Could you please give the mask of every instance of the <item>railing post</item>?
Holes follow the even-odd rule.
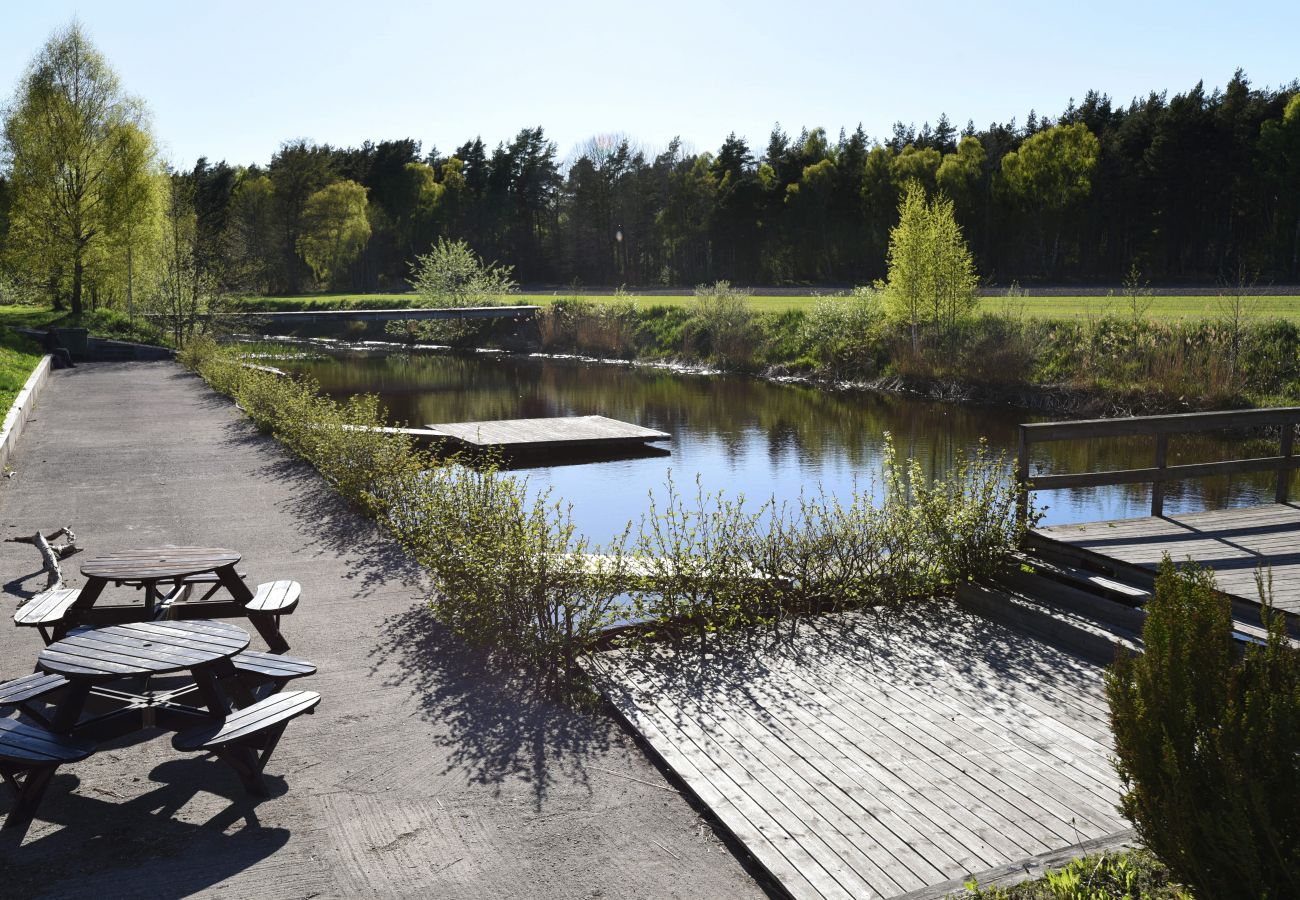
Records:
[[[1027,524],[1029,507],[1029,444],[1026,426],[1022,423],[1019,427],[1016,475],[1016,480],[1018,489],[1017,508],[1018,521],[1022,527]]]
[[[1288,502],[1289,486],[1292,475],[1293,440],[1296,423],[1290,422],[1282,425],[1280,454],[1282,461],[1279,467],[1275,495],[1275,502],[1283,504]]]
[[[1151,501],[1151,517],[1163,517],[1164,487],[1164,471],[1167,465],[1168,433],[1161,431],[1156,434],[1155,459],[1156,476],[1152,484]]]

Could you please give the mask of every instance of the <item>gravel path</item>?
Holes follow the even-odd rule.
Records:
[[[316,475],[255,430],[229,402],[172,363],[92,364],[54,374],[10,464],[17,475],[0,481],[0,524],[6,537],[70,525],[89,555],[158,544],[226,546],[242,550],[250,583],[289,577],[303,583],[303,602],[283,627],[295,654],[317,662],[321,674],[300,684],[324,695],[318,714],[293,721],[267,771],[273,797],[253,803],[221,762],[175,752],[160,732],[106,744],[91,759],[59,771],[23,844],[0,846],[3,896],[219,897],[757,897],[764,891],[632,740],[609,720],[559,708],[484,668],[482,659],[441,630],[423,607],[421,576],[336,498]],[[43,582],[33,547],[0,543],[5,617]],[[29,672],[42,643],[37,632],[0,621],[0,678]],[[75,577],[77,556],[64,565]]]

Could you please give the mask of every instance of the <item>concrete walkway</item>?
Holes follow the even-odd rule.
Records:
[[[599,714],[585,715],[558,708],[485,668],[482,658],[442,631],[423,607],[421,576],[379,539],[372,526],[339,503],[318,476],[254,430],[232,404],[172,363],[93,364],[55,374],[10,463],[17,475],[0,481],[0,523],[6,537],[70,525],[89,554],[168,543],[226,546],[242,550],[250,583],[292,577],[304,585],[303,603],[284,625],[292,653],[318,662],[321,674],[301,684],[325,696],[318,714],[293,722],[268,769],[273,797],[254,804],[220,762],[175,752],[161,732],[114,742],[85,762],[60,770],[22,846],[2,847],[3,896],[433,897],[755,897],[764,892],[628,736]],[[37,632],[9,625],[16,601],[44,584],[31,546],[0,543],[0,562],[6,580],[0,624],[0,678],[29,673],[42,644]]]

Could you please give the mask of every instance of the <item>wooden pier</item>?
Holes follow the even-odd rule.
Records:
[[[1021,425],[1017,473],[1026,502],[1031,491],[1146,483],[1151,485],[1151,516],[1037,528],[1028,535],[1027,550],[1066,563],[1109,574],[1142,588],[1150,588],[1156,570],[1167,553],[1176,563],[1189,562],[1213,568],[1219,589],[1234,599],[1237,617],[1257,620],[1260,597],[1255,578],[1257,570],[1271,575],[1274,606],[1288,614],[1294,626],[1300,617],[1300,507],[1288,500],[1300,457],[1295,452],[1295,431],[1300,422],[1300,406],[1265,409],[1029,424]],[[1082,473],[1030,471],[1030,454],[1035,444],[1124,436],[1152,437],[1152,465],[1144,468]],[[1242,508],[1164,515],[1164,487],[1168,482],[1243,473],[1266,473],[1274,475],[1274,503]],[[1276,443],[1277,453],[1249,458],[1170,464],[1168,446],[1171,435],[1224,429],[1263,433]]]
[[[671,434],[600,416],[593,415],[455,423],[429,424],[427,429],[438,434],[451,445],[474,451],[498,451],[508,454],[551,454],[568,451],[632,450],[646,447],[650,443],[671,440]]]
[[[588,665],[595,682],[623,717],[782,887],[794,898],[941,897],[974,875],[983,883],[1059,865],[1072,855],[1127,843],[1132,835],[1115,808],[1118,794],[1100,665],[941,600],[909,610],[872,610],[803,619],[777,636],[764,629],[712,639],[704,650],[688,641],[683,647],[601,653]]]

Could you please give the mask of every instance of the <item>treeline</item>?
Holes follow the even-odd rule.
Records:
[[[1239,71],[1223,91],[1151,95],[1122,107],[1094,91],[1056,117],[1039,116],[960,132],[944,117],[920,130],[899,124],[885,140],[873,141],[860,128],[832,139],[822,128],[792,136],[777,128],[761,150],[733,135],[715,152],[688,153],[677,140],[661,153],[649,154],[625,138],[593,138],[566,162],[538,127],[490,150],[477,138],[444,155],[407,138],[345,149],[299,142],[285,144],[265,168],[202,162],[186,176],[198,185],[216,233],[232,228],[245,248],[256,233],[255,287],[271,292],[296,292],[310,286],[310,269],[298,247],[310,195],[337,180],[353,181],[367,189],[370,239],[331,286],[359,290],[401,288],[411,261],[440,237],[465,240],[483,256],[512,266],[521,283],[690,285],[724,279],[744,283],[866,283],[884,275],[886,250],[905,184],[912,179],[951,198],[981,275],[990,281],[1120,282],[1135,265],[1145,279],[1164,282],[1235,280],[1244,272],[1263,282],[1300,281],[1300,94],[1294,84],[1282,90],[1253,89]],[[241,202],[240,193],[250,186],[262,203]]]
[[[900,199],[911,181],[951,203],[981,278],[990,282],[1117,282],[1129,275],[1166,283],[1252,280],[1274,284],[1300,281],[1300,85],[1256,90],[1239,70],[1224,90],[1151,95],[1123,106],[1093,91],[1061,114],[958,130],[945,116],[919,129],[899,123],[888,137],[873,140],[860,128],[832,139],[821,127],[793,136],[776,127],[761,149],[732,134],[716,152],[689,153],[678,140],[654,154],[623,138],[592,138],[565,160],[539,126],[491,149],[476,138],[445,154],[408,138],[341,148],[304,141],[286,142],[264,166],[201,159],[187,171],[161,169],[141,103],[123,92],[114,73],[76,25],[52,37],[20,84],[4,125],[0,175],[0,295],[43,295],[78,309],[146,304],[174,317],[206,307],[232,292],[291,294],[320,289],[404,290],[414,261],[441,239],[463,240],[482,257],[513,267],[513,279],[524,284],[691,285],[721,281],[773,284],[866,284],[884,276],[890,230],[898,221]]]

